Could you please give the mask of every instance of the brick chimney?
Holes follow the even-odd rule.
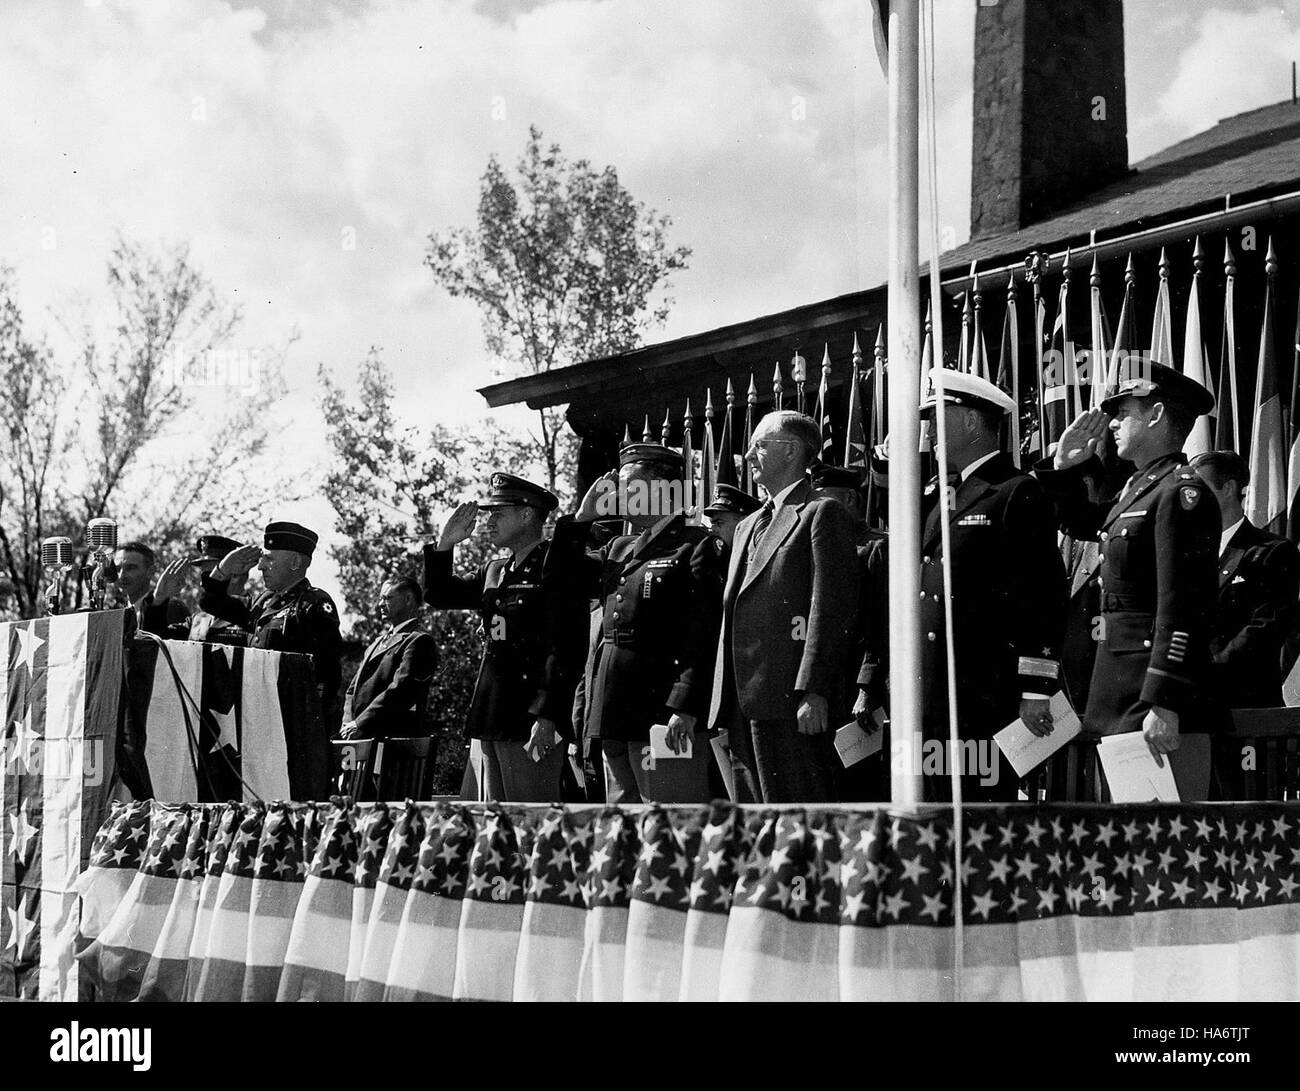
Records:
[[[976,9],[971,214],[971,239],[1026,227],[1046,218],[1128,172],[1122,0],[978,0]]]

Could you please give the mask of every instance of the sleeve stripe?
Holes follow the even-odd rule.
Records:
[[[1059,664],[1053,660],[1023,656],[1019,658],[1018,673],[1022,675],[1055,679],[1059,676]]]

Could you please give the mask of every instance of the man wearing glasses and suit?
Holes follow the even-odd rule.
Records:
[[[794,411],[769,413],[757,426],[746,457],[768,500],[736,528],[723,597],[722,629],[715,662],[709,726],[726,733],[731,754],[733,795],[738,802],[823,802],[833,800],[836,759],[831,709],[843,707],[846,670],[853,640],[858,594],[858,568],[853,517],[841,503],[816,495],[806,474],[822,444],[817,422]]]

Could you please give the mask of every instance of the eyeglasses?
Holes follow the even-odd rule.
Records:
[[[761,440],[752,441],[749,447],[745,453],[746,457],[765,449],[772,445],[789,445],[796,444],[798,441],[786,439],[765,439]]]

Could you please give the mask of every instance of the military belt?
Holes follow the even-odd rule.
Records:
[[[1105,612],[1128,612],[1155,615],[1155,604],[1145,597],[1109,592],[1103,592],[1101,596],[1101,609]]]

